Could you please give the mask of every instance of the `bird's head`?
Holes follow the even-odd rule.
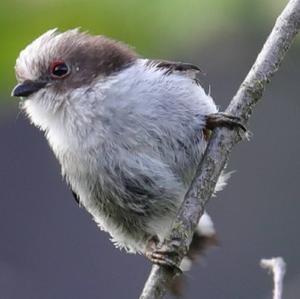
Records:
[[[12,95],[33,102],[38,102],[49,109],[57,109],[66,101],[70,98],[72,93],[79,89],[83,92],[88,90],[100,80],[105,78],[121,70],[135,61],[137,57],[134,51],[122,43],[111,40],[102,36],[92,36],[87,33],[83,33],[76,29],[60,33],[55,29],[47,31],[22,50],[16,62],[15,70],[17,79],[19,83],[12,91]]]

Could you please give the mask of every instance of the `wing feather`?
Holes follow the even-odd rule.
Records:
[[[180,73],[194,80],[198,83],[197,78],[197,74],[202,73],[203,73],[199,67],[193,64],[180,62],[176,62],[164,60],[148,60],[147,66],[148,65],[163,70],[166,75],[169,75],[175,73]]]

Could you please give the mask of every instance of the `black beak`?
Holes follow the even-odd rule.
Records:
[[[30,81],[28,80],[16,85],[12,92],[12,96],[19,97],[26,97],[36,92],[45,86],[47,82],[37,81]]]

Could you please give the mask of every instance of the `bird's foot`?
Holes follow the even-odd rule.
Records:
[[[228,114],[221,112],[217,112],[219,113],[214,113],[207,116],[206,119],[206,125],[205,129],[212,130],[218,127],[225,127],[230,129],[234,129],[236,128],[241,129],[245,132],[247,132],[247,130],[245,126],[241,123],[241,119],[238,117]]]
[[[165,246],[158,246],[160,245],[158,240],[157,237],[152,237],[148,242],[146,249],[145,256],[153,263],[162,266],[167,267],[177,272],[178,273],[182,273],[182,271],[179,267],[176,262],[176,258],[179,254],[173,250],[169,248],[165,248]]]

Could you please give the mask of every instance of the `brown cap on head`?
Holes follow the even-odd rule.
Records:
[[[75,29],[60,33],[55,30],[51,30],[42,35],[21,52],[16,64],[16,75],[19,81],[32,81],[53,82],[53,86],[60,90],[67,88],[77,88],[86,85],[91,84],[96,77],[107,76],[111,75],[125,68],[133,63],[138,57],[134,50],[122,43],[107,38],[103,36],[93,36]],[[68,74],[60,78],[55,78],[51,72],[51,66],[57,62],[64,62],[69,69]]]

